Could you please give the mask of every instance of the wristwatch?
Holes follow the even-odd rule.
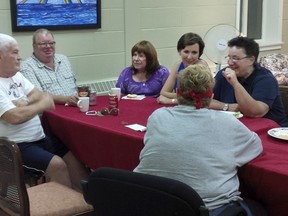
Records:
[[[226,103],[225,105],[224,103],[223,111],[227,111],[229,107],[230,106]]]

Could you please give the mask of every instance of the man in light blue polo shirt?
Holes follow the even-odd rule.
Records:
[[[77,93],[76,79],[71,64],[66,56],[59,54],[55,54],[55,42],[53,34],[49,30],[45,29],[38,29],[33,35],[33,54],[28,58],[21,64],[21,72],[28,80],[34,84],[34,86],[45,92],[49,92],[52,96],[55,103],[58,104],[76,105],[78,100]]]

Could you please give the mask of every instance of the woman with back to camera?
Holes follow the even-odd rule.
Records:
[[[132,65],[124,69],[121,73],[115,86],[121,88],[121,94],[129,94],[144,95],[148,97],[158,97],[163,86],[165,82],[169,75],[169,70],[164,66],[160,65],[157,56],[156,50],[152,44],[149,41],[143,40],[134,45],[131,50],[132,60]]]
[[[204,48],[205,44],[201,37],[195,33],[190,32],[181,36],[177,44],[177,49],[182,61],[179,61],[173,66],[169,76],[163,87],[157,100],[158,103],[169,104],[177,104],[176,88],[178,87],[177,79],[177,75],[185,68],[190,65],[196,64],[200,64],[204,65],[208,67],[208,64],[204,60],[200,58],[203,53]]]
[[[265,215],[265,211],[258,214],[251,214],[252,209],[248,208],[248,203],[241,198],[239,188],[239,180],[237,174],[238,168],[249,162],[261,154],[263,149],[261,141],[258,135],[254,132],[250,130],[234,116],[219,111],[208,109],[210,103],[212,99],[213,93],[214,79],[210,71],[206,66],[200,65],[191,65],[184,69],[179,76],[179,86],[177,90],[178,105],[171,107],[163,107],[156,110],[149,116],[147,123],[147,130],[144,137],[144,146],[140,154],[140,162],[134,171],[173,179],[183,182],[191,187],[200,195],[209,211],[209,216],[218,216],[224,211],[231,212],[231,208],[236,209],[240,206],[246,210],[248,216]]]

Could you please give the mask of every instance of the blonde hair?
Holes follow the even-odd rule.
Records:
[[[214,86],[214,79],[208,67],[204,65],[195,64],[187,67],[178,75],[179,83],[179,90],[177,94],[179,104],[196,106],[197,102],[197,100],[191,96],[191,91],[195,93],[196,94],[204,94],[212,91],[212,90]],[[209,96],[204,96],[199,100],[202,100],[202,107],[207,107],[211,101],[211,97]]]

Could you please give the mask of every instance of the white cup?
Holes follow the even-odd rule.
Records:
[[[77,105],[80,109],[81,112],[87,112],[89,109],[89,97],[79,97],[79,99],[77,103]]]
[[[116,88],[111,88],[110,94],[111,92],[111,94],[115,94],[117,96],[118,100],[119,101],[121,97],[121,88],[120,88],[114,87]]]

